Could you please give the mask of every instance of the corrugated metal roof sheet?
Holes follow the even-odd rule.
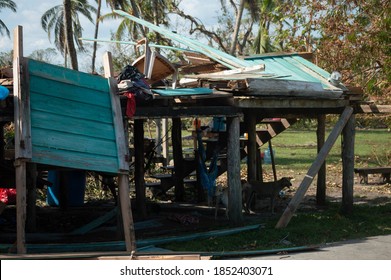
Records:
[[[261,55],[244,58],[246,59],[244,60],[256,62],[260,64],[265,64],[265,73],[270,73],[275,75],[281,79],[298,81],[311,82],[320,82],[324,89],[335,89],[335,87],[328,82],[329,75],[331,74],[297,54],[282,54],[280,55]]]

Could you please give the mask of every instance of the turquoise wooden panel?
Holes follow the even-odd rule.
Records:
[[[88,137],[92,137],[110,140],[114,139],[115,135],[114,133],[112,124],[104,123],[100,123],[96,121],[87,120],[83,119],[74,119],[76,118],[60,115],[38,111],[33,111],[32,116],[32,122],[34,128],[38,128],[56,131],[61,131],[67,133],[77,134],[84,135]],[[100,130],[100,135],[95,133]]]
[[[104,123],[113,124],[111,109],[96,106],[64,99],[57,98],[53,97],[50,98],[47,96],[31,92],[31,110],[39,111],[49,113],[55,113],[59,115],[72,117],[79,119],[84,119]]]
[[[29,77],[31,116],[31,132],[33,151],[32,161],[43,164],[114,173],[118,173],[119,165],[116,138],[113,120],[113,114],[108,81],[102,77],[88,74],[40,62],[29,60]]]
[[[72,168],[97,171],[103,172],[116,173],[118,172],[118,166],[116,157],[103,156],[97,157],[95,155],[83,153],[79,153],[70,151],[55,150],[50,148],[40,147],[33,146],[34,163],[35,162],[42,164]]]
[[[74,84],[81,88],[88,88],[99,91],[107,91],[107,80],[101,76],[89,74],[69,69],[63,67],[45,63],[29,59],[29,74],[42,77],[49,81],[50,80],[55,80],[63,83],[64,84]]]
[[[115,140],[109,140],[101,139],[90,137],[83,135],[66,132],[37,128],[34,127],[34,134],[32,134],[32,144],[36,146],[50,147],[61,150],[67,150],[99,155],[103,155],[116,156],[117,154]]]
[[[72,84],[63,83],[59,81],[53,80],[48,80],[42,77],[36,76],[30,76],[30,91],[36,92],[46,96],[50,96],[74,101],[103,107],[107,108],[111,108],[110,98],[107,94],[108,87],[107,80],[104,80],[105,84],[105,91],[98,91],[93,89],[82,87]]]

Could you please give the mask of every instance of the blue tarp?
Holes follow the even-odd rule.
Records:
[[[162,96],[179,96],[198,95],[205,95],[212,94],[213,92],[213,90],[208,88],[180,88],[178,89],[153,89],[152,91],[155,93],[157,93]]]

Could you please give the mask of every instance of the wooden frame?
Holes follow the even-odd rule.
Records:
[[[25,238],[26,204],[26,162],[55,166],[113,173],[119,174],[119,188],[126,246],[126,250],[130,252],[135,250],[134,229],[129,196],[128,167],[128,149],[122,119],[122,114],[115,80],[110,77],[108,79],[28,59],[23,57],[23,38],[22,27],[18,26],[15,30],[14,63],[15,144],[16,148],[15,155],[17,199],[17,253],[21,254],[26,253]]]

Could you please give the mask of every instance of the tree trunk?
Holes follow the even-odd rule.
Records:
[[[75,70],[78,70],[78,66],[77,55],[73,39],[72,19],[72,15],[71,0],[63,0],[64,12],[64,18],[65,38],[69,53],[71,62],[71,68]]]
[[[99,22],[101,7],[101,0],[98,0],[97,15],[96,14],[95,30],[94,39],[97,39],[98,37],[99,26]],[[93,46],[92,63],[91,72],[94,73],[95,71],[95,66],[97,47],[97,43],[98,42],[94,41]]]
[[[235,55],[236,46],[237,44],[238,38],[241,22],[242,17],[245,3],[245,0],[240,0],[240,4],[237,15],[236,16],[235,27],[234,32],[232,38],[232,43],[231,47],[230,52],[231,55]]]

